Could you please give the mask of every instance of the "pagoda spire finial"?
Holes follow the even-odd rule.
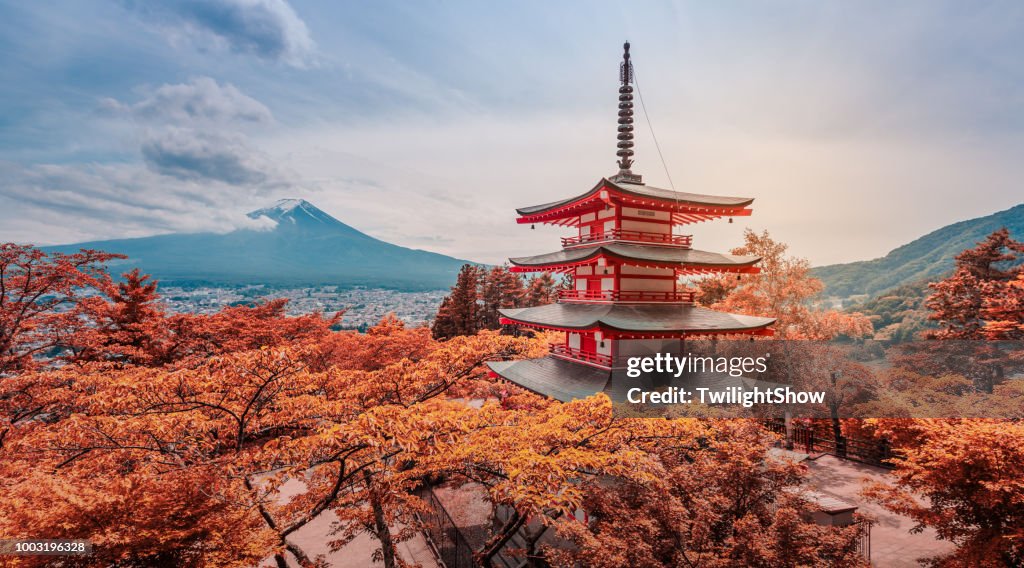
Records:
[[[634,161],[633,140],[633,69],[630,57],[630,44],[628,40],[623,46],[624,51],[619,73],[620,83],[619,91],[617,151],[619,171],[611,180],[616,181],[624,181],[634,183],[642,183],[641,176],[632,173],[630,169]]]

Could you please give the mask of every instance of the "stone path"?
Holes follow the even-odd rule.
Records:
[[[289,535],[289,541],[297,545],[312,559],[322,554],[328,565],[334,568],[365,568],[383,566],[382,562],[372,562],[373,553],[379,546],[378,541],[368,534],[362,533],[346,546],[335,552],[329,552],[329,542],[337,538],[329,533],[337,517],[329,511],[318,516],[296,532]],[[420,532],[411,539],[396,546],[399,556],[410,565],[418,565],[423,568],[440,568],[426,540]],[[282,501],[303,488],[302,482],[293,479],[283,483],[280,492]],[[260,568],[274,567],[273,558],[268,558],[261,563]],[[288,554],[289,567],[301,568]],[[402,527],[393,527],[392,532],[397,533]]]
[[[859,494],[866,481],[888,481],[890,474],[886,469],[837,458],[830,455],[824,455],[815,459],[806,459],[802,462],[809,468],[809,485],[814,489],[857,505],[860,513],[869,515],[875,519],[871,534],[871,555],[872,565],[882,568],[896,568],[921,566],[916,559],[947,554],[955,548],[950,542],[938,540],[934,530],[928,529],[916,534],[909,532],[915,523],[908,518],[891,513],[875,503],[870,502]]]

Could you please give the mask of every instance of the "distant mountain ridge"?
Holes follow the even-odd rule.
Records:
[[[83,247],[128,255],[129,259],[111,267],[120,273],[135,266],[164,282],[222,285],[262,284],[288,286],[319,285],[362,286],[414,291],[448,288],[453,284],[460,268],[467,261],[431,252],[394,245],[367,235],[342,222],[302,199],[283,199],[271,206],[250,212],[249,218],[266,217],[276,222],[276,226],[268,230],[236,230],[225,234],[205,233],[159,235],[140,238],[107,240],[46,247],[47,251],[74,252]]]
[[[843,298],[859,295],[873,296],[896,287],[926,280],[934,280],[950,272],[954,267],[954,257],[963,250],[970,248],[996,230],[1005,226],[1016,240],[1024,240],[1024,204],[983,217],[958,222],[941,228],[893,250],[884,257],[870,260],[812,268],[812,274],[826,284],[825,295]]]

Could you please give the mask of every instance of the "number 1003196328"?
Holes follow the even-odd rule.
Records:
[[[89,541],[83,540],[53,539],[0,539],[0,556],[7,555],[19,555],[23,556],[34,555],[86,555],[92,553],[92,545]]]

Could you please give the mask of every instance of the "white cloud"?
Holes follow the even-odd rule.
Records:
[[[268,181],[272,167],[262,155],[250,148],[244,137],[238,134],[219,134],[171,127],[165,130],[147,136],[140,148],[145,163],[149,169],[157,173],[183,180],[214,180],[234,185],[257,185]]]
[[[156,88],[142,88],[144,97],[136,103],[126,104],[111,98],[101,100],[101,108],[117,113],[124,113],[140,120],[167,122],[172,121],[207,121],[219,123],[270,123],[273,119],[270,110],[259,101],[244,94],[232,84],[221,84],[209,77],[196,77],[186,83],[162,85]]]
[[[270,200],[268,189],[258,189],[250,194],[240,194],[237,188],[229,184],[207,181],[199,182],[158,175],[139,165],[129,164],[107,165],[41,165],[25,166],[0,162],[0,223],[5,229],[5,239],[38,244],[51,244],[100,239],[129,237],[174,232],[226,232],[238,229],[265,230],[274,226],[265,219],[249,219],[243,213]]]
[[[253,55],[262,59],[282,62],[297,67],[307,67],[315,61],[315,44],[306,25],[285,0],[177,0],[156,3],[139,0],[128,2],[128,6],[159,25],[173,43],[190,43],[201,49],[215,49]]]
[[[140,89],[144,96],[136,103],[125,103],[109,98],[101,100],[101,108],[114,117],[126,118],[135,123],[139,132],[139,150],[144,163],[152,172],[186,181],[216,181],[238,186],[253,186],[283,184],[284,179],[266,156],[254,147],[242,129],[251,125],[264,126],[273,122],[273,116],[269,109],[259,101],[246,95],[231,84],[220,84],[208,77],[198,77],[181,84],[166,84],[154,89]]]

